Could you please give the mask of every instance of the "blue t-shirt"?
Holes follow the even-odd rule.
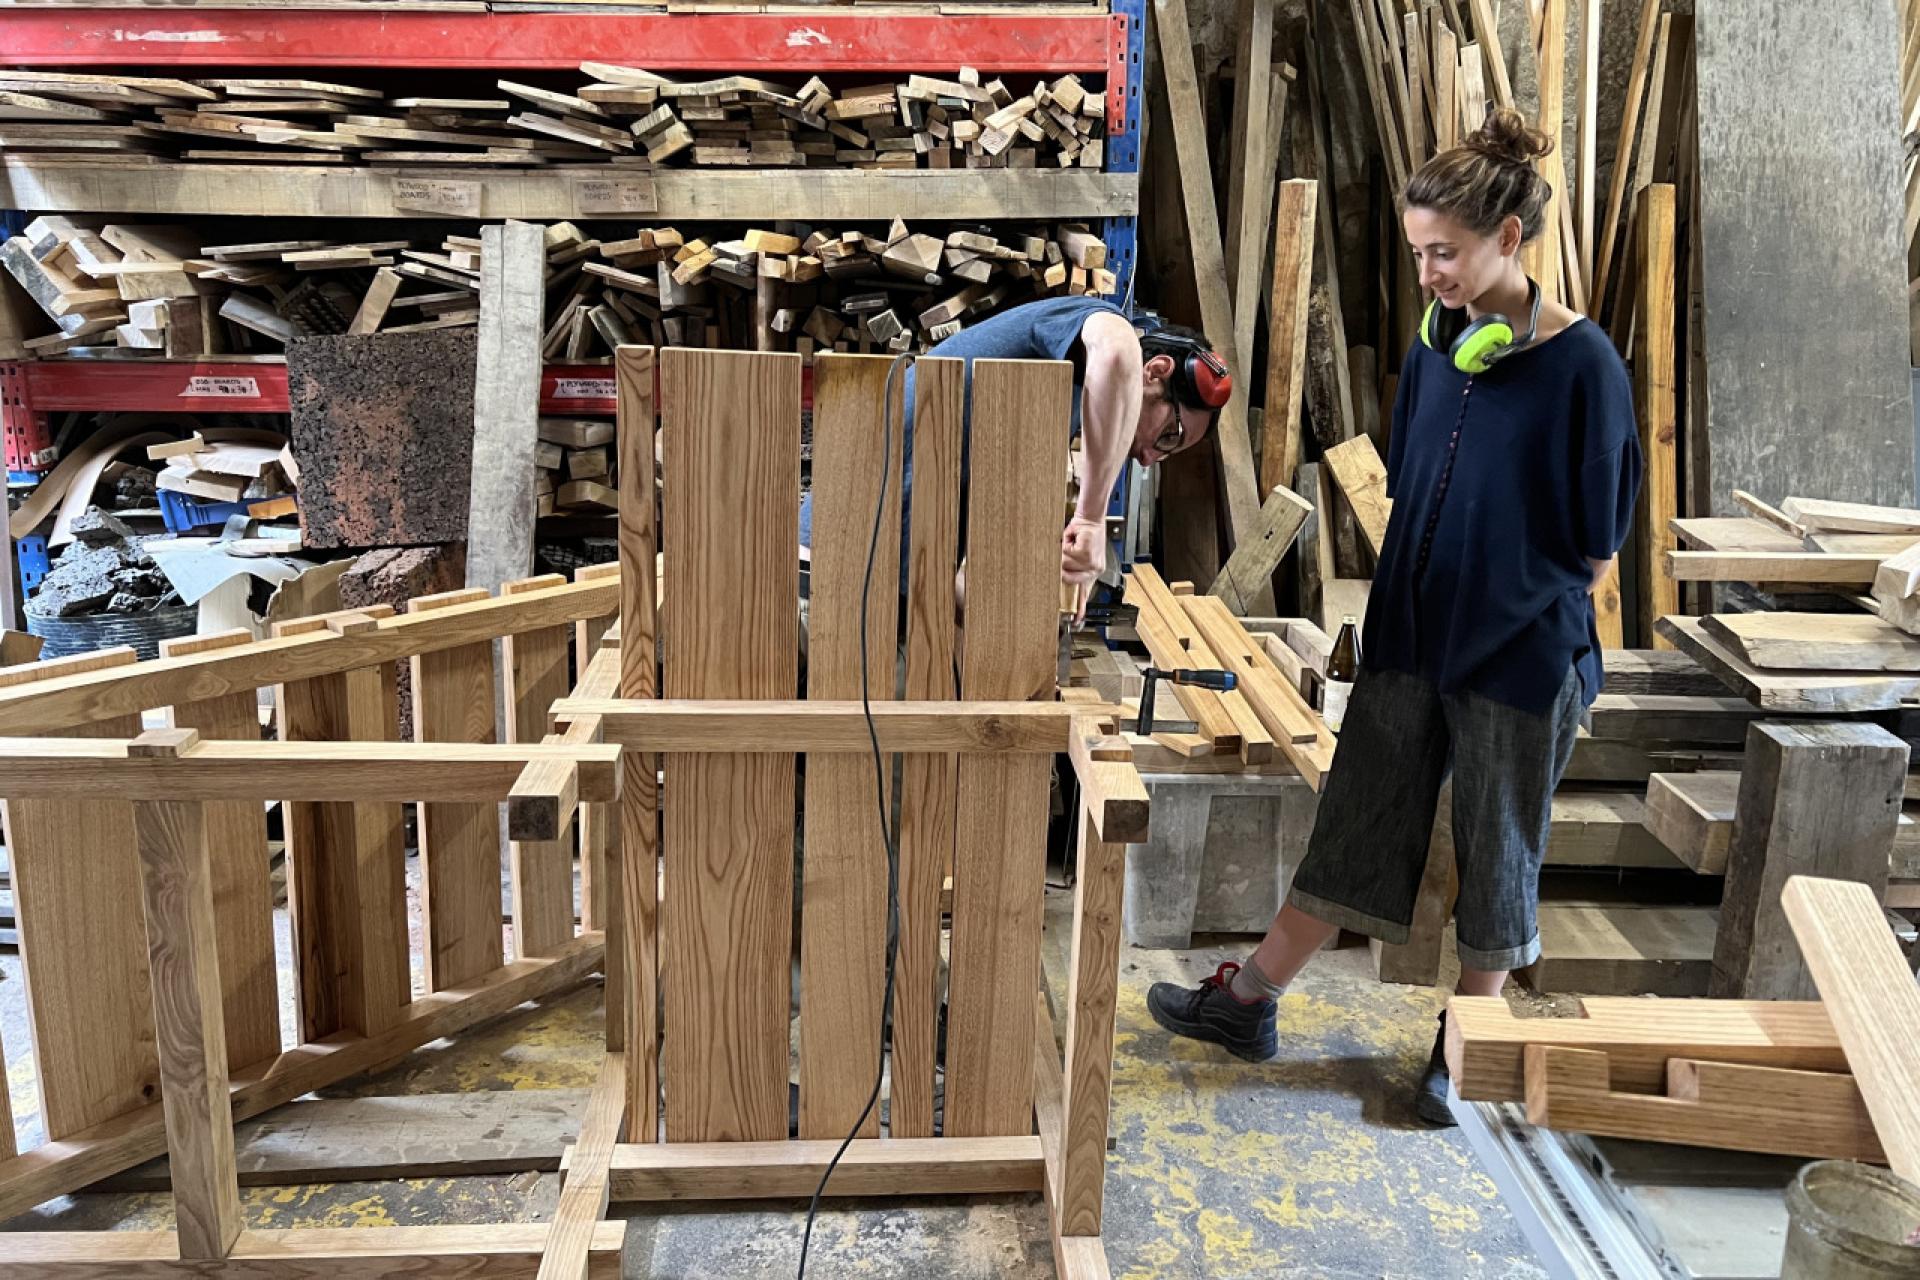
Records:
[[[961,478],[963,494],[967,483],[971,401],[971,364],[974,359],[1018,359],[1071,360],[1085,323],[1095,313],[1125,314],[1120,307],[1103,298],[1088,296],[1041,299],[1003,311],[938,343],[926,353],[929,357],[964,358],[967,363]],[[906,514],[911,498],[913,459],[913,412],[915,384],[913,368],[908,367],[904,388],[905,422],[902,434],[903,484],[903,538],[902,573],[906,572],[905,531],[911,528]],[[1081,428],[1081,397],[1084,369],[1075,361],[1071,402],[1071,436],[1077,437]],[[800,520],[801,545],[811,546],[811,492],[803,496]]]
[[[1446,693],[1470,691],[1530,713],[1549,712],[1570,667],[1578,671],[1586,704],[1599,694],[1603,676],[1587,560],[1613,557],[1629,535],[1642,467],[1628,374],[1607,336],[1591,322],[1578,321],[1546,342],[1471,378],[1416,339],[1402,367],[1388,457],[1388,492],[1395,504],[1370,594],[1363,647],[1367,666],[1420,674]]]

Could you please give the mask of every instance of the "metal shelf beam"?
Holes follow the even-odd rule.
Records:
[[[804,78],[816,72],[953,71],[965,65],[996,73],[1102,71],[1108,66],[1108,14],[1089,8],[1086,17],[1006,13],[939,15],[822,9],[772,14],[649,14],[251,10],[140,8],[89,9],[8,9],[5,60],[9,65],[304,68],[576,69],[582,60],[610,61],[658,70],[713,70]]]

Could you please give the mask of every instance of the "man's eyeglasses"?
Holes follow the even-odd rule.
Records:
[[[1185,441],[1184,418],[1177,403],[1173,403],[1173,420],[1156,438],[1153,445],[1155,451],[1164,456],[1172,455],[1184,447]]]

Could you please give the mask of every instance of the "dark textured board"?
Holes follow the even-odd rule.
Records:
[[[1898,117],[1900,28],[1891,0],[1848,6],[1844,23],[1821,6],[1781,5],[1771,0],[1718,0],[1699,7],[1696,19],[1700,187],[1709,462],[1713,514],[1734,514],[1731,490],[1815,496],[1905,507],[1914,499],[1915,468],[1899,134],[1897,128],[1860,128],[1860,122]],[[1842,316],[1844,337],[1836,342],[1835,318]]]
[[[310,548],[422,545],[466,540],[474,423],[475,335],[470,329],[418,333],[299,338],[289,344],[287,353],[294,457],[301,471],[301,519],[304,542]]]

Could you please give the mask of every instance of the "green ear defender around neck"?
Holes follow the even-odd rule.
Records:
[[[1543,297],[1538,285],[1528,278],[1531,313],[1526,334],[1517,337],[1511,319],[1498,313],[1488,313],[1469,322],[1466,310],[1445,307],[1437,298],[1430,302],[1422,318],[1419,333],[1424,344],[1434,351],[1446,354],[1458,371],[1469,376],[1485,373],[1495,364],[1531,344],[1535,338]]]

